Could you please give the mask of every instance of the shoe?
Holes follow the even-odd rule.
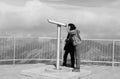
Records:
[[[74,68],[76,67],[72,66],[70,67]]]
[[[65,64],[61,65],[64,66],[68,66]]]
[[[71,71],[73,72],[80,72],[80,69],[76,69],[76,68]]]

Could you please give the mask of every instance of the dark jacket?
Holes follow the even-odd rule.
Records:
[[[74,48],[72,37],[72,36],[69,32],[65,41],[64,51],[65,50],[72,51]]]

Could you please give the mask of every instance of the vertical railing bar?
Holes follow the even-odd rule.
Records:
[[[62,49],[61,54],[62,52],[61,56],[62,56],[61,59],[63,63],[63,59],[64,47],[65,43],[64,42],[64,38],[61,38],[62,41],[60,42],[62,42],[61,47],[61,51]]]
[[[15,65],[15,60],[16,62],[15,58],[16,58],[15,54],[15,50],[16,46],[15,48],[16,42],[15,36],[13,37],[14,49],[14,54],[13,65]]]
[[[113,49],[112,60],[112,67],[114,67],[114,57],[115,59],[114,55],[115,57],[114,46],[114,39],[113,42]]]

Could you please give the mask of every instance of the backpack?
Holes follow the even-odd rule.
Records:
[[[72,38],[73,40],[73,45],[76,46],[76,45],[81,43],[81,38],[79,34],[79,32],[80,31],[76,30]]]

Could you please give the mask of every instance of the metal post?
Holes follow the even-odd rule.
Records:
[[[62,38],[62,44],[61,42],[62,46],[61,44],[62,55],[60,56],[62,56],[61,61],[63,64],[63,60],[64,50],[63,51],[65,43],[64,42],[64,38]]]
[[[15,36],[13,37],[14,45],[14,50],[13,48],[14,52],[14,56],[13,59],[14,57],[13,61],[13,65],[15,65],[15,42],[16,44]]]
[[[114,39],[113,42],[113,49],[112,60],[112,67],[114,67],[114,61],[115,63],[114,58],[115,55],[114,52],[115,54],[114,49]]]
[[[57,60],[56,65],[56,69],[59,70],[60,62],[60,44],[61,32],[61,26],[59,25],[57,25],[57,58],[56,62]]]

